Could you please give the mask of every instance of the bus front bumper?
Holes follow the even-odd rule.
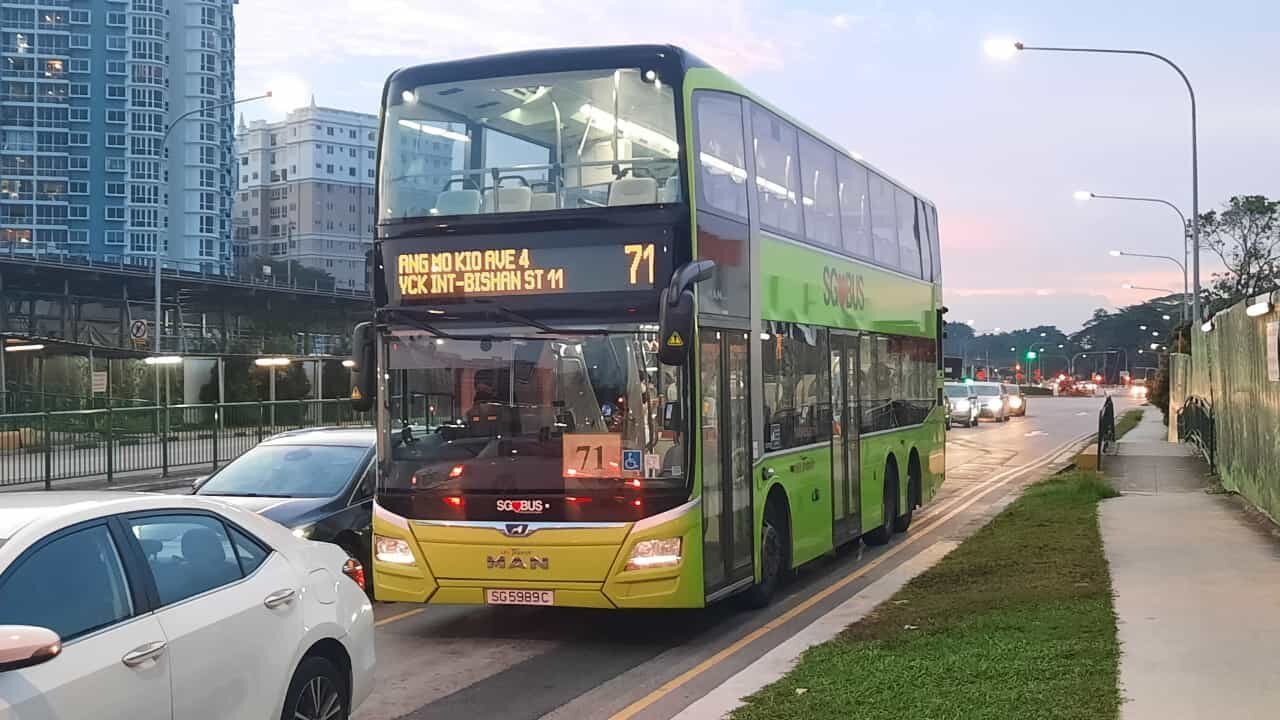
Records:
[[[484,605],[495,601],[487,591],[513,591],[505,597],[537,597],[556,606],[599,608],[646,608],[703,607],[704,601],[701,568],[701,504],[696,500],[636,523],[567,524],[563,523],[531,523],[516,537],[507,533],[505,523],[410,521],[375,506],[374,537],[396,540],[395,547],[412,551],[412,563],[405,554],[379,553],[376,538],[373,565],[374,597],[381,601],[439,604]],[[653,557],[653,547],[668,553],[675,538],[679,539],[679,553]],[[638,564],[634,561],[637,549],[653,558]],[[534,595],[518,591],[552,591]]]

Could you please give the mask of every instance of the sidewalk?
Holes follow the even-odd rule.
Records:
[[[1280,644],[1280,545],[1246,518],[1236,497],[1208,494],[1202,490],[1208,467],[1185,447],[1167,443],[1159,409],[1148,405],[1141,424],[1118,442],[1119,455],[1109,459],[1104,471],[1123,496],[1101,504],[1101,529],[1112,578],[1120,645],[1121,717],[1125,720],[1228,717],[1238,719],[1275,717],[1280,707],[1280,663],[1274,651]]]

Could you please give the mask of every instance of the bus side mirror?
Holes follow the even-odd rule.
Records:
[[[674,274],[669,286],[662,291],[659,310],[659,359],[663,364],[675,366],[684,365],[693,339],[695,309],[693,287],[696,283],[709,278],[716,264],[708,259],[684,264]]]
[[[367,412],[372,409],[377,387],[376,378],[376,334],[373,322],[365,322],[357,325],[353,331],[352,350],[352,359],[354,363],[350,396],[353,409],[359,412]]]

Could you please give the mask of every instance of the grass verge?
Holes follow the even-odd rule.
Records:
[[[1135,427],[1141,420],[1144,413],[1143,409],[1132,409],[1125,412],[1116,422],[1116,439],[1118,440]]]
[[[731,715],[734,720],[811,720],[827,718],[892,719],[1104,719],[1118,717],[1118,648],[1110,581],[1097,521],[1097,502],[1117,494],[1096,472],[1074,471],[1038,483],[934,567],[913,580],[890,601],[833,640],[808,650],[790,674],[745,700],[746,704]]]

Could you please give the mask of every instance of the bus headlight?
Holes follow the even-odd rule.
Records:
[[[412,550],[408,542],[400,539],[375,535],[374,544],[374,557],[379,561],[395,564],[412,565],[416,563]]]
[[[681,562],[682,539],[678,537],[670,538],[644,540],[639,542],[633,547],[625,567],[626,570],[633,570],[676,566]]]

